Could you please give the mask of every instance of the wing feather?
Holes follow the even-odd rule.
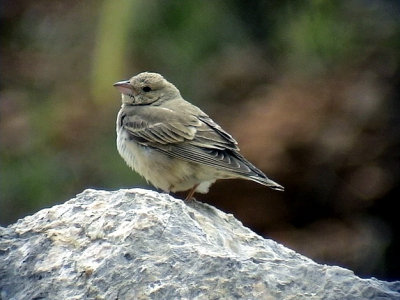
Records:
[[[124,128],[128,133],[130,138],[141,144],[151,147],[170,156],[182,159],[187,161],[209,166],[244,176],[258,176],[265,177],[265,175],[238,153],[237,143],[232,136],[225,131],[217,124],[205,114],[200,114],[200,116],[179,114],[173,110],[160,107],[136,107],[131,112],[126,114],[121,123]]]
[[[158,107],[136,107],[133,109],[128,111],[123,117],[121,121],[121,125],[128,133],[131,139],[135,140],[136,139],[140,140],[140,143],[147,145],[152,145],[159,144],[164,145],[182,142],[186,140],[194,140],[196,132],[196,127],[201,125],[201,123],[196,117],[188,115],[181,115],[169,109],[165,109]]]

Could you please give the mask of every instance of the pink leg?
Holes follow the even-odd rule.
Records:
[[[185,201],[187,201],[191,200],[192,196],[194,195],[195,191],[197,188],[199,184],[196,184],[189,192],[186,198],[185,197]]]

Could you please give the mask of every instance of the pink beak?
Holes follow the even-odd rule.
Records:
[[[129,80],[122,80],[124,81],[120,81],[113,84],[113,86],[117,88],[122,94],[135,94],[135,92]]]

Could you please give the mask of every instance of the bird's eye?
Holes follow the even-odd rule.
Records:
[[[149,86],[145,86],[141,89],[145,92],[147,92],[151,91],[151,88]]]

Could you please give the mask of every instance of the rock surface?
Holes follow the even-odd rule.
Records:
[[[138,189],[111,191],[87,190],[66,203],[42,210],[32,216],[25,217],[7,228],[0,228],[0,299],[7,299],[400,299],[400,282],[386,282],[375,279],[362,279],[354,275],[352,271],[334,266],[321,265],[271,240],[264,239],[246,228],[232,216],[207,205],[195,201],[187,203],[164,194]]]

